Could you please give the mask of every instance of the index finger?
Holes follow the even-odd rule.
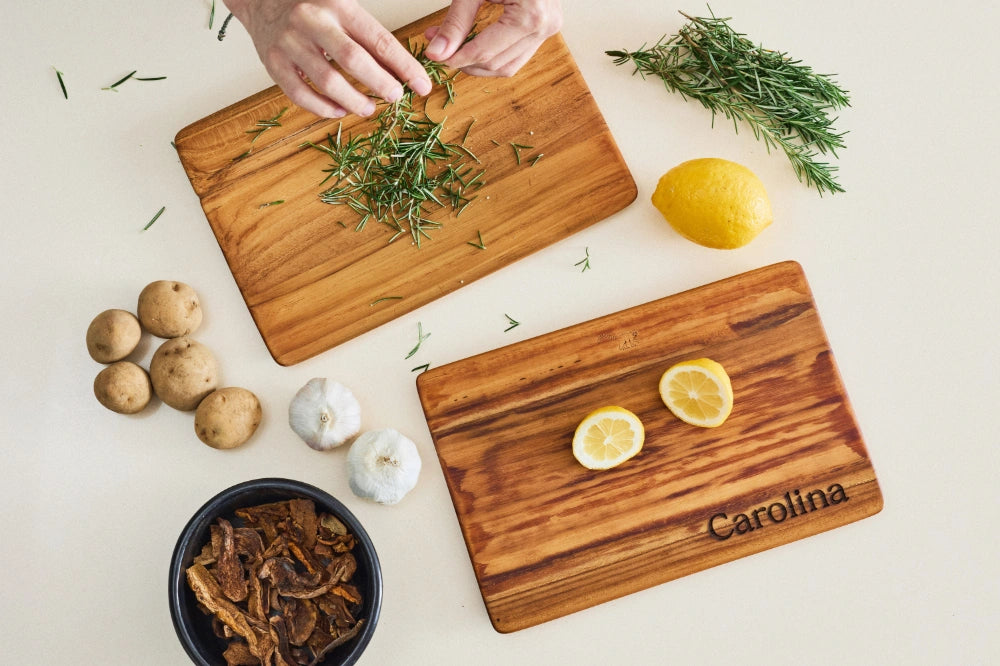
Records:
[[[452,57],[448,59],[446,64],[450,67],[459,69],[473,65],[489,62],[525,37],[523,28],[504,24],[501,20],[489,26],[459,48]]]
[[[425,69],[401,43],[398,39],[366,11],[351,17],[344,25],[345,31],[375,59],[379,64],[387,69],[400,81],[406,84],[419,95],[427,95],[433,87]]]

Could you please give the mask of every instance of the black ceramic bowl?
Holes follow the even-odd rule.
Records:
[[[365,624],[357,636],[332,651],[321,664],[325,666],[354,665],[367,646],[377,625],[382,599],[382,581],[379,561],[370,538],[355,516],[340,502],[327,493],[306,483],[280,478],[263,478],[238,484],[219,493],[200,508],[183,529],[174,550],[169,570],[169,601],[171,614],[176,633],[185,650],[195,664],[202,666],[226,666],[222,655],[226,643],[213,634],[210,617],[199,609],[194,594],[187,584],[185,572],[209,538],[209,529],[218,517],[232,519],[236,509],[272,502],[298,498],[313,500],[318,511],[325,511],[340,519],[358,541],[353,551],[358,563],[352,582],[358,589],[364,602],[358,617],[365,619]]]

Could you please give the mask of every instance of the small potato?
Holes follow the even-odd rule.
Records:
[[[144,409],[149,402],[152,394],[150,378],[146,371],[141,367],[134,363],[126,361],[119,361],[103,369],[96,377],[94,381],[94,393],[100,403],[107,408],[115,412],[125,414],[134,414]]]
[[[219,389],[206,396],[196,408],[194,423],[195,431],[200,440],[209,446],[218,449],[230,449],[242,445],[253,435],[262,418],[262,410],[258,398],[251,392],[245,389],[236,387],[228,387]]]
[[[96,316],[89,326],[86,335],[86,341],[88,352],[94,360],[103,363],[112,363],[123,359],[135,350],[141,338],[142,330],[139,320],[132,313],[119,309],[109,309]]]
[[[150,365],[150,376],[154,392],[164,403],[181,411],[190,411],[195,409],[204,397],[216,389],[218,382],[218,367],[214,356],[208,347],[188,337],[184,336],[168,340],[161,345],[153,355]]]
[[[203,314],[198,296],[192,287],[181,282],[160,280],[148,284],[139,295],[137,310],[138,318],[144,328],[157,337],[166,338],[174,338],[191,334],[201,325]]]

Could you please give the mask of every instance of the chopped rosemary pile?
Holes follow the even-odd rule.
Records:
[[[333,184],[319,194],[324,203],[346,205],[361,216],[356,230],[361,231],[371,219],[388,226],[392,232],[389,242],[408,234],[418,247],[441,223],[429,219],[430,213],[448,206],[460,214],[475,197],[470,194],[483,185],[484,172],[469,165],[466,159],[479,160],[464,146],[474,119],[458,144],[442,140],[445,125],[428,117],[423,107],[416,105],[412,91],[407,90],[399,101],[385,104],[374,120],[374,127],[368,134],[344,137],[341,124],[335,136],[329,134],[325,144],[306,143],[302,145],[321,150],[333,160],[323,184],[333,179]],[[445,106],[454,101],[453,74],[449,75],[444,66],[425,57],[421,48],[413,54],[425,66],[432,81],[446,88]]]
[[[635,51],[607,51],[617,65],[633,63],[635,72],[660,78],[668,90],[698,101],[715,115],[721,113],[739,129],[739,120],[747,123],[758,140],[763,140],[768,149],[780,147],[788,157],[798,178],[819,191],[844,192],[834,177],[838,167],[819,160],[821,154],[832,153],[844,146],[843,133],[835,133],[830,112],[849,105],[848,93],[839,87],[830,75],[817,74],[809,67],[783,53],[758,46],[730,27],[728,18],[690,16],[680,12],[689,21],[673,37],[662,39],[650,48],[644,46]]]

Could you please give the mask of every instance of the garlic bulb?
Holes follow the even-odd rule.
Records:
[[[347,456],[350,489],[359,497],[387,505],[396,504],[416,485],[421,466],[421,461],[416,445],[393,428],[366,432],[359,436],[352,445]]]
[[[323,378],[313,378],[296,393],[289,406],[289,423],[292,429],[312,448],[320,451],[334,448],[341,445],[360,431],[361,421],[361,410],[360,405],[350,390],[335,381]]]

